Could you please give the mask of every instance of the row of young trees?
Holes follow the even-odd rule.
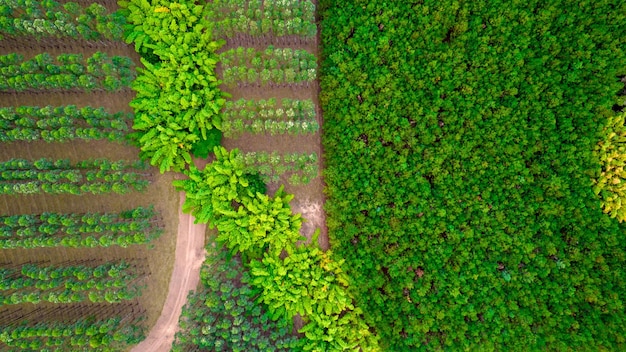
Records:
[[[134,65],[130,57],[120,56],[110,56],[102,52],[97,52],[85,59],[82,54],[62,54],[54,58],[48,53],[38,54],[31,59],[25,60],[23,55],[15,53],[0,56],[0,90],[22,91],[28,90],[70,89],[115,91],[129,86],[135,77]]]
[[[84,107],[80,109],[73,105],[56,107],[48,106],[42,108],[33,106],[5,107],[0,108],[0,142],[25,141],[43,140],[49,142],[62,142],[77,139],[91,140],[96,139],[106,139],[121,142],[127,134],[129,121],[132,121],[132,114],[121,113],[110,113],[101,108]]]
[[[92,316],[69,322],[54,320],[45,321],[39,320],[32,323],[26,322],[19,324],[0,325],[0,342],[11,348],[16,348],[22,351],[50,351],[69,352],[89,350],[106,351],[111,352],[125,350],[131,345],[135,344],[144,339],[144,330],[141,325],[141,318],[134,315],[122,315],[104,319]]]
[[[275,98],[271,98],[267,100],[258,100],[260,101],[240,99],[236,101],[228,101],[222,114],[223,118],[223,132],[226,137],[235,138],[239,137],[244,132],[259,134],[266,133],[272,135],[282,134],[299,135],[316,133],[319,129],[319,125],[316,120],[314,103],[310,100],[302,100],[282,99],[281,107],[277,107],[277,103]]]
[[[278,38],[289,36],[297,36],[301,38],[310,38],[315,36],[317,32],[315,21],[315,5],[309,0],[283,0],[277,1],[269,0],[265,1],[259,0],[229,0],[210,3],[209,21],[215,23],[214,34],[220,38],[237,38],[243,35],[251,36],[253,40],[261,36],[271,36]]]
[[[305,50],[286,48],[276,48],[270,46],[264,50],[258,50],[240,47],[228,50],[220,54],[220,61],[223,72],[224,83],[231,85],[238,84],[253,84],[257,86],[274,85],[282,85],[307,84],[315,80],[317,76],[317,61],[315,56]]]
[[[285,121],[281,120],[262,120],[246,121],[242,119],[227,119],[225,117],[222,125],[224,136],[231,138],[238,138],[245,132],[255,134],[268,134],[272,136],[288,134],[293,136],[311,134],[315,134],[319,129],[319,125],[316,120],[309,120],[295,121],[289,120]]]
[[[175,3],[164,0],[152,1],[131,0],[119,2],[132,28],[125,39],[129,43],[134,42],[145,68],[139,70],[140,74],[131,87],[138,93],[129,105],[135,110],[134,137],[141,150],[140,155],[163,172],[171,170],[180,171],[191,161],[190,153],[194,145],[210,141],[217,135],[221,138],[221,120],[220,111],[226,100],[218,87],[220,83],[214,73],[218,58],[216,52],[223,43],[214,41],[211,34],[211,23],[204,19],[208,10],[207,6],[187,0]]]
[[[109,263],[93,267],[83,266],[42,266],[34,264],[27,264],[20,267],[0,269],[0,305],[12,305],[24,303],[37,304],[41,302],[60,303],[77,303],[87,301],[94,303],[117,303],[127,300],[131,300],[141,295],[141,283],[146,274],[142,267],[122,262],[117,263]]]
[[[258,173],[264,182],[279,182],[281,178],[287,178],[287,182],[293,185],[305,185],[315,178],[319,176],[318,161],[318,157],[317,153],[286,153],[282,155],[276,152],[269,152],[250,152],[237,155],[237,158],[241,159],[247,172],[252,173]]]
[[[151,207],[138,207],[117,213],[72,213],[68,214],[58,213],[24,214],[0,217],[0,248],[27,248],[63,246],[72,248],[83,247],[107,247],[113,245],[124,247],[134,244],[146,244],[159,237],[163,231],[163,224],[158,213]]]
[[[224,106],[223,113],[224,118],[253,119],[281,119],[304,120],[315,119],[316,114],[315,109],[315,105],[312,100],[302,100],[282,98],[279,105],[276,98],[263,99],[259,100],[249,100],[241,98],[235,101],[228,100]]]
[[[146,172],[145,163],[137,162],[117,161],[113,162],[106,159],[100,159],[80,161],[72,165],[68,159],[54,160],[43,158],[33,162],[22,159],[14,159],[4,162],[0,162],[0,194],[30,194],[44,192],[54,194],[68,193],[77,195],[85,193],[101,194],[111,192],[123,194],[133,191],[142,191],[149,185],[151,174]]]
[[[90,41],[106,39],[111,40],[122,40],[124,28],[125,18],[117,12],[109,13],[103,5],[96,3],[92,3],[88,6],[82,6],[75,2],[67,2],[62,4],[53,0],[36,1],[30,0],[0,0],[0,40],[10,37],[17,39],[26,36],[31,36],[41,40],[47,38],[63,38],[84,39]]]

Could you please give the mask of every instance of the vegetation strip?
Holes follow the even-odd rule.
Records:
[[[0,107],[0,142],[27,141],[43,140],[47,142],[64,142],[77,139],[90,140],[107,139],[111,141],[124,142],[132,115],[119,112],[114,114],[108,112],[103,108],[84,107],[80,109],[73,105],[55,107],[47,106],[42,108],[33,106],[7,107]]]
[[[94,2],[85,8],[74,2],[67,2],[63,4],[52,0],[37,1],[29,0],[0,0],[0,41],[5,36],[22,40],[24,36],[32,36],[43,42],[47,41],[50,37],[57,38],[69,37],[75,39],[83,39],[91,41],[104,39],[113,40],[121,40],[123,36],[124,17],[116,12],[109,14],[103,5]]]
[[[129,86],[135,77],[132,60],[128,57],[120,56],[109,57],[106,53],[97,52],[85,60],[82,54],[62,54],[54,58],[48,53],[39,54],[26,61],[22,55],[14,53],[0,56],[0,91],[27,91],[74,89],[90,91],[95,90],[116,91]]]
[[[159,237],[163,231],[162,221],[152,207],[146,208],[139,207],[118,213],[108,213],[62,214],[58,213],[26,214],[0,217],[0,248],[4,249],[13,248],[27,248],[63,246],[72,248],[89,247],[108,247],[112,245],[117,245],[124,248],[134,244],[146,244]]]

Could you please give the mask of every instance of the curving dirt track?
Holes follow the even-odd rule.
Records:
[[[194,219],[191,215],[182,213],[182,205],[185,199],[184,192],[180,192],[179,222],[175,256],[175,261],[167,297],[161,314],[156,323],[149,333],[146,339],[133,348],[130,352],[163,352],[170,351],[178,326],[178,322],[183,306],[186,302],[188,294],[191,290],[195,290],[199,281],[199,272],[205,257],[204,239],[206,224],[194,224]]]

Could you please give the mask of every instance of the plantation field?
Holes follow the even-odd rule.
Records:
[[[147,275],[139,282],[143,293],[127,303],[118,303],[113,306],[101,303],[96,304],[88,302],[67,304],[63,308],[58,304],[42,302],[35,305],[22,304],[5,308],[7,316],[30,316],[49,319],[75,319],[93,314],[102,319],[117,314],[128,314],[142,318],[141,325],[147,333],[161,313],[168,289],[173,267],[178,219],[179,196],[171,185],[174,174],[161,175],[156,169],[150,168],[143,172],[150,183],[144,191],[121,194],[110,193],[73,195],[69,194],[56,194],[0,195],[0,215],[39,214],[46,212],[65,213],[114,213],[138,207],[148,207],[152,205],[157,212],[156,223],[163,228],[162,234],[148,245],[131,245],[126,248],[114,245],[109,247],[83,248],[54,247],[48,248],[20,248],[0,250],[0,264],[4,267],[20,265],[26,263],[61,264],[69,262],[84,262],[89,265],[125,260],[138,263]],[[42,158],[59,159],[69,159],[71,163],[92,159],[127,160],[138,160],[138,149],[123,142],[100,140],[82,140],[76,139],[61,143],[38,141],[19,141],[0,144],[0,162],[16,158],[35,160]],[[0,107],[38,106],[42,107],[75,105],[78,109],[88,106],[96,108],[102,107],[108,112],[133,113],[128,104],[135,94],[127,87],[113,92],[101,90],[88,91],[72,88],[47,90],[34,89],[18,92],[0,91]],[[140,64],[138,57],[132,47],[120,41],[59,38],[43,38],[37,41],[32,37],[10,37],[0,40],[0,56],[18,52],[27,60],[44,51],[54,57],[65,53],[80,54],[87,58],[99,51],[111,56],[119,55],[131,58],[135,66]],[[110,10],[115,10],[117,6],[114,1],[105,1],[104,5]],[[86,6],[92,2],[78,2]]]

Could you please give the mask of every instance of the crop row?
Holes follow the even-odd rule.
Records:
[[[64,54],[58,55],[55,60],[49,53],[41,53],[28,60],[21,55],[16,53],[0,56],[0,90],[23,91],[29,89],[36,90],[59,89],[78,89],[89,90],[102,89],[108,91],[116,91],[124,87],[128,87],[135,77],[132,60],[124,56],[117,56],[109,57],[106,53],[97,52],[85,60],[82,54]]]
[[[42,108],[33,106],[7,107],[0,108],[0,142],[8,142],[21,140],[28,141],[43,140],[49,142],[61,142],[76,139],[102,139],[106,138],[112,141],[121,141],[127,133],[129,121],[133,118],[131,114],[119,113],[112,114],[107,112],[102,108],[85,107],[80,109],[73,105],[55,107],[47,106]]]
[[[22,350],[40,351],[47,350],[64,351],[94,349],[107,351],[116,350],[122,350],[129,345],[137,343],[144,338],[143,329],[140,325],[140,321],[136,318],[118,317],[100,320],[92,317],[70,323],[60,322],[45,322],[39,321],[34,324],[27,324],[0,326],[0,341],[10,347]]]
[[[124,262],[118,263],[108,263],[94,267],[82,266],[41,266],[33,264],[27,264],[17,269],[0,269],[0,305],[18,304],[26,302],[36,304],[43,301],[54,303],[76,303],[88,300],[94,303],[105,301],[109,303],[118,303],[123,300],[130,300],[141,294],[138,282],[144,276],[137,269]]]
[[[315,80],[317,76],[317,62],[314,55],[304,50],[287,48],[275,48],[271,46],[264,50],[258,50],[240,47],[236,49],[227,50],[220,55],[224,83],[229,85],[240,84],[254,84],[258,86],[273,85],[290,85],[308,83]]]
[[[315,106],[311,100],[302,100],[282,99],[281,107],[276,107],[276,99],[272,98],[266,100],[250,100],[240,99],[234,102],[229,100],[225,106],[222,116],[223,120],[222,125],[222,130],[225,137],[236,138],[245,132],[256,134],[262,134],[264,133],[272,135],[285,134],[295,135],[314,134],[319,130],[319,125],[315,117]]]
[[[103,159],[80,161],[73,165],[67,160],[52,160],[43,158],[33,162],[21,159],[14,159],[4,162],[0,162],[0,194],[29,194],[42,192],[56,194],[62,193],[77,194],[89,193],[98,194],[112,192],[124,194],[134,190],[140,191],[146,188],[149,183],[148,178],[150,174],[132,171],[144,169],[145,165],[139,162],[133,162],[119,161],[113,162]]]
[[[300,185],[307,184],[319,175],[318,156],[316,153],[287,153],[282,155],[277,152],[247,152],[249,153],[238,154],[248,171],[259,173],[264,181],[269,182],[278,182],[281,177],[288,175],[288,182],[293,185]]]
[[[67,214],[59,213],[23,214],[0,217],[0,248],[22,248],[55,247],[59,246],[72,248],[89,247],[108,247],[114,245],[125,247],[136,244],[146,244],[159,237],[163,231],[163,225],[157,213],[152,207],[139,207],[115,213],[71,213]]]
[[[215,35],[220,38],[231,38],[239,34],[249,35],[255,37],[267,35],[278,37],[293,35],[308,37],[314,37],[317,31],[315,23],[315,5],[310,1],[290,0],[274,1],[268,0],[264,1],[258,0],[232,0],[209,3],[211,10],[209,20],[215,23]]]
[[[38,39],[49,37],[58,38],[67,37],[75,39],[81,38],[89,41],[102,39],[117,40],[122,39],[125,18],[117,12],[109,13],[103,5],[96,3],[92,3],[88,6],[84,7],[74,2],[61,3],[51,0],[40,1],[26,0],[0,0],[0,40],[5,36],[17,38],[25,36],[32,36]]]
[[[296,100],[287,98],[281,99],[280,106],[275,98],[268,98],[270,99],[253,100],[239,99],[235,101],[227,101],[222,113],[225,118],[258,119],[258,118],[267,119],[290,119],[295,120],[315,118],[315,106],[312,100]]]

